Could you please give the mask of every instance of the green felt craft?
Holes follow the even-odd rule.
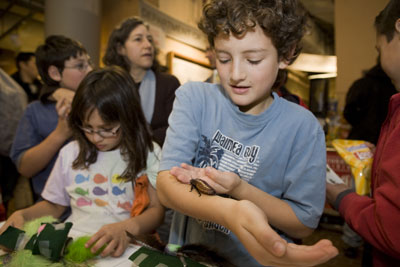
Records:
[[[73,241],[69,244],[67,248],[67,252],[64,258],[68,261],[72,262],[81,263],[83,262],[91,259],[98,255],[105,249],[106,245],[105,245],[101,248],[94,254],[90,251],[90,248],[85,248],[85,244],[90,238],[90,236],[82,236]]]
[[[185,257],[173,256],[165,254],[159,251],[153,250],[145,247],[141,247],[128,258],[133,262],[133,266],[145,267],[166,266],[176,266],[199,267],[205,267],[206,265],[201,264],[192,260],[192,259]]]
[[[22,237],[23,239],[24,231],[21,230],[10,226],[0,235],[0,245],[2,245],[7,248],[11,250],[15,250],[18,245],[18,244]]]
[[[64,250],[68,240],[68,233],[72,226],[72,222],[67,222],[62,224],[51,224],[47,223],[44,228],[37,237],[33,247],[32,252],[35,255],[41,255],[53,261],[57,261],[63,256]]]
[[[58,221],[57,219],[52,216],[44,216],[27,222],[24,225],[23,229],[28,237],[30,238],[35,234],[36,234],[40,226],[44,223],[53,223]]]

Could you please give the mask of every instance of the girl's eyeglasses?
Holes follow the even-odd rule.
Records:
[[[91,135],[96,134],[97,134],[103,138],[108,138],[116,136],[117,133],[120,128],[120,125],[117,126],[111,129],[107,130],[106,129],[98,130],[96,131],[90,128],[83,127],[79,126],[79,128],[87,134]]]

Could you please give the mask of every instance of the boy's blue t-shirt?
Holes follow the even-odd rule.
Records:
[[[15,137],[11,149],[10,156],[15,165],[18,166],[20,160],[23,154],[29,149],[39,144],[56,128],[58,121],[58,117],[54,102],[45,104],[39,101],[35,101],[28,105],[19,123]],[[32,182],[34,193],[38,196],[40,196],[49,175],[53,167],[58,155],[58,151],[43,171],[41,171],[32,177]]]
[[[173,110],[169,118],[169,126],[160,164],[160,170],[169,170],[174,166],[178,166],[183,162],[203,168],[207,166],[211,166],[222,171],[236,172],[244,180],[262,190],[287,202],[303,224],[311,228],[316,228],[323,210],[325,198],[326,152],[324,134],[319,123],[312,113],[300,106],[285,100],[274,93],[274,100],[268,109],[258,115],[244,114],[224,93],[220,85],[196,82],[188,82],[177,90]],[[259,265],[249,254],[236,237],[226,228],[211,222],[202,221],[182,215],[176,212],[172,224],[169,243],[180,244],[202,244],[213,249],[237,266],[255,266]]]

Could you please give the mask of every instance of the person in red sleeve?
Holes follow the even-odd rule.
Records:
[[[369,243],[372,245],[372,260],[373,266],[398,266],[400,259],[400,232],[398,228],[400,221],[400,144],[400,93],[395,93],[390,100],[387,117],[382,126],[380,136],[376,148],[371,176],[371,197],[358,195],[344,185],[337,185],[327,184],[327,200],[339,211],[341,215],[350,226],[354,230]],[[383,69],[391,79],[398,92],[400,91],[400,0],[391,0],[375,19],[375,25],[377,33],[377,41],[376,46],[380,56],[380,61]]]

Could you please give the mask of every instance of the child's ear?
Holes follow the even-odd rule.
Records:
[[[399,34],[400,32],[400,18],[396,20],[395,25],[395,29]]]
[[[282,59],[279,63],[279,69],[284,69],[289,65],[287,61]]]
[[[52,79],[57,82],[61,81],[61,74],[58,69],[58,68],[53,65],[51,65],[48,69],[48,74],[50,77]]]

